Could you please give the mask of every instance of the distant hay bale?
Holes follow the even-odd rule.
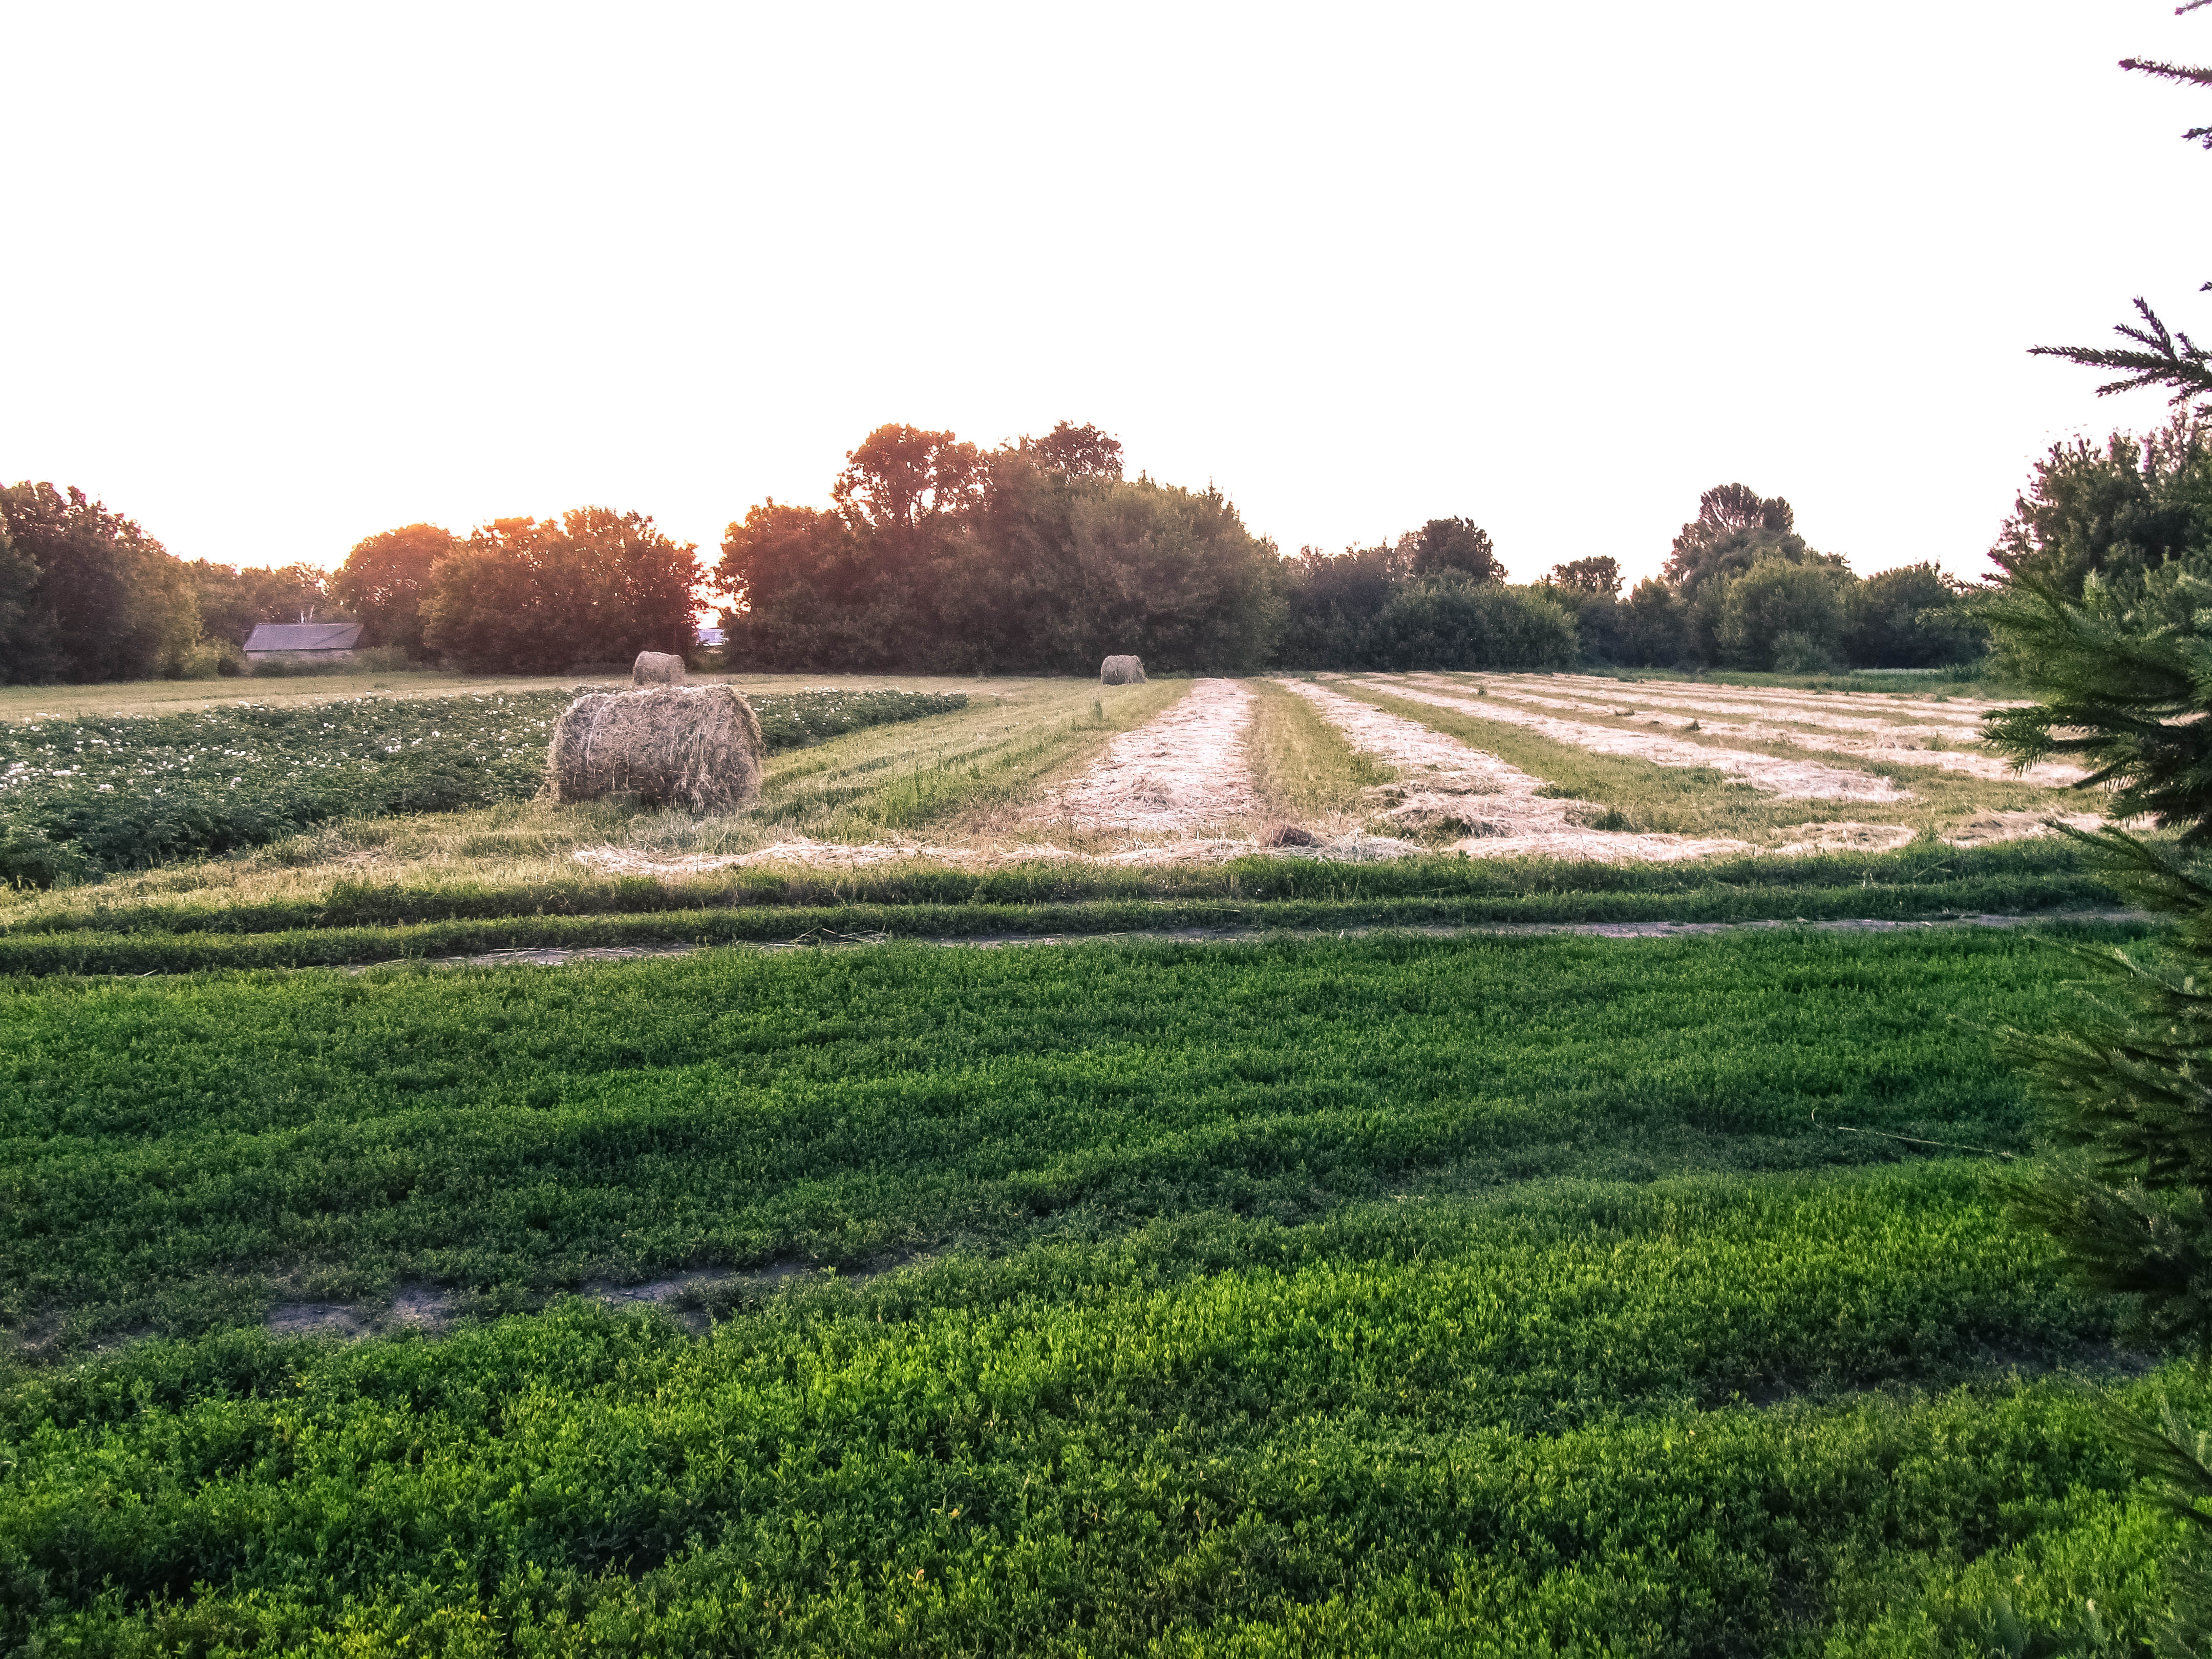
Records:
[[[1109,655],[1103,661],[1099,682],[1105,685],[1119,685],[1146,683],[1146,676],[1140,659],[1134,655]]]
[[[1261,848],[1309,847],[1317,845],[1319,838],[1310,831],[1286,822],[1276,822],[1266,826],[1258,837],[1258,843]]]
[[[757,799],[763,778],[763,743],[757,717],[744,699],[726,685],[698,688],[665,686],[620,693],[592,693],[578,697],[561,717],[553,733],[549,753],[548,786],[556,802],[574,803],[623,794],[652,805],[680,805],[696,812],[739,807]]]
[[[642,650],[635,658],[632,669],[632,684],[640,686],[684,684],[685,672],[684,660],[678,655]]]

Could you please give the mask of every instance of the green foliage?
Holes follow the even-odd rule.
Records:
[[[1455,574],[1477,582],[1502,580],[1504,575],[1488,532],[1467,518],[1455,518],[1429,520],[1414,537],[1411,562],[1413,574],[1419,576]]]
[[[0,1318],[62,1310],[85,1332],[144,1320],[175,1330],[260,1310],[282,1277],[318,1296],[372,1291],[426,1275],[500,1307],[590,1279],[795,1258],[849,1267],[963,1240],[1008,1245],[1055,1229],[1111,1230],[1208,1211],[1303,1223],[1348,1201],[1559,1176],[1633,1180],[1682,1170],[1779,1170],[1893,1157],[1893,1143],[1829,1130],[1819,1120],[1972,1145],[2021,1147],[2017,1087],[2002,1063],[1960,1050],[1952,1020],[2033,1027],[2058,1000],[2050,955],[2019,936],[1739,934],[1698,939],[1413,939],[975,952],[894,945],[856,953],[722,953],[568,969],[222,977],[171,985],[24,980],[0,994],[10,1050],[0,1079]]]
[[[1268,947],[732,956],[578,970],[21,986],[5,993],[10,1058],[0,1075],[0,1289],[9,1313],[61,1312],[64,1345],[135,1321],[177,1334],[72,1364],[0,1370],[0,1641],[100,1650],[604,1647],[620,1651],[1544,1652],[1986,1651],[1977,1592],[2002,1583],[2021,1625],[2079,1618],[2068,1587],[2089,1574],[2104,1626],[2140,1632],[2159,1598],[2157,1529],[2130,1507],[2130,1474],[2078,1386],[1991,1376],[1987,1356],[2082,1357],[2108,1333],[2006,1220],[1984,1164],[1921,1159],[1829,1123],[2016,1148],[2018,1099],[2001,1068],[1959,1048],[1948,1017],[2039,1024],[2056,996],[2050,956],[2014,938],[1921,934],[1650,941],[1330,941]],[[381,1296],[421,1276],[487,1314],[588,1279],[796,1259],[849,1263],[966,1241],[896,1273],[770,1293],[741,1280],[705,1296],[712,1334],[574,1304],[347,1348],[244,1329],[275,1297]]]
[[[88,869],[118,870],[262,844],[334,817],[441,811],[531,797],[539,788],[551,726],[574,694],[548,691],[426,698],[356,698],[282,708],[245,704],[190,714],[0,724],[0,830],[6,833],[8,881],[43,886]],[[965,696],[883,691],[809,692],[757,700],[769,749],[798,747],[853,729],[943,713],[965,705]],[[45,854],[39,841],[68,850]]]
[[[356,545],[330,583],[332,592],[365,626],[364,639],[369,646],[394,646],[416,659],[427,654],[421,609],[432,587],[433,573],[438,562],[462,545],[447,530],[420,522],[371,536]]]
[[[1854,665],[1888,668],[1931,668],[1969,661],[1980,653],[1983,634],[1965,599],[1965,586],[1929,562],[1876,573],[1850,590],[1847,653]]]
[[[2147,815],[2160,828],[2179,830],[2185,848],[2212,841],[2212,552],[2184,556],[2145,574],[2089,576],[2075,599],[2061,585],[2017,576],[1983,609],[1986,622],[2010,659],[2032,667],[2033,704],[1999,710],[1986,721],[1991,743],[2024,763],[2057,756],[2091,769],[2083,787],[2108,787],[2110,815],[2123,820]],[[2125,845],[2118,847],[2124,864],[2139,862]]]
[[[1271,653],[1279,618],[1273,547],[1249,534],[1232,505],[1218,490],[1194,491],[1121,477],[1118,444],[1094,429],[1061,424],[1052,435],[984,455],[947,434],[886,426],[849,455],[831,513],[765,502],[729,529],[716,576],[732,597],[731,660],[758,668],[1094,672],[1103,654],[1131,651],[1157,672],[1255,667]]]
[[[1574,666],[1578,649],[1574,622],[1565,607],[1542,588],[1519,588],[1449,574],[1415,578],[1395,591],[1375,621],[1368,645],[1369,665],[1389,669],[1559,669]]]
[[[1738,667],[1802,673],[1827,671],[1837,665],[1844,638],[1849,594],[1855,579],[1837,565],[1800,562],[1767,552],[1759,556],[1743,572],[1723,581],[1714,637],[1722,661]]]
[[[2010,577],[2077,599],[2091,574],[2117,580],[2140,575],[2191,553],[2212,553],[2212,453],[2201,420],[2186,414],[2143,439],[2116,433],[2101,447],[2081,439],[2057,444],[2036,465],[2029,489],[2018,500],[1990,557]]]
[[[6,546],[0,550],[0,578],[27,585],[11,590],[0,580],[0,678],[21,684],[152,677],[173,664],[200,636],[196,594],[185,568],[134,522],[88,499],[81,489],[26,482],[0,489],[0,525],[4,525]]]
[[[625,663],[643,649],[684,654],[693,643],[692,614],[702,576],[692,545],[672,542],[646,515],[595,507],[569,510],[560,520],[496,520],[432,565],[419,611],[424,648],[473,672],[556,672],[592,663]]]

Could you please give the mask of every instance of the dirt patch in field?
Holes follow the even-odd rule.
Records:
[[[285,1304],[271,1308],[264,1323],[270,1335],[280,1337],[310,1336],[333,1336],[351,1341],[368,1334],[371,1323],[358,1310],[342,1304]]]
[[[1358,750],[1395,769],[1399,782],[1376,793],[1383,816],[1413,825],[1424,820],[1457,822],[1471,830],[1453,847],[1472,857],[1542,857],[1613,862],[1665,861],[1752,850],[1749,843],[1735,840],[1642,834],[1591,827],[1605,811],[1595,804],[1545,796],[1543,781],[1443,733],[1308,681],[1285,681],[1291,690],[1306,699]]]
[[[2086,775],[2081,768],[2060,763],[2040,763],[2022,770],[1981,745],[1978,729],[1971,726],[1909,725],[1814,710],[1758,708],[1740,703],[1670,699],[1662,708],[1660,698],[1595,702],[1547,694],[1520,684],[1491,682],[1482,706],[1493,707],[1499,702],[1624,719],[1680,732],[1695,729],[1703,734],[1947,770],[1993,781],[2016,781],[2049,788],[2069,787]],[[1769,720],[1744,721],[1719,718],[1721,711],[1765,714]]]
[[[1701,744],[1638,732],[1559,719],[1511,705],[1501,698],[1446,694],[1395,680],[1367,682],[1384,693],[1480,718],[1525,727],[1547,738],[1592,752],[1631,758],[1664,767],[1709,769],[1781,799],[1820,799],[1893,803],[1912,799],[1889,779],[1861,771]]]
[[[1245,745],[1253,713],[1251,694],[1233,679],[1199,680],[1176,704],[1143,726],[1114,738],[1099,760],[1025,814],[1031,822],[1066,823],[1085,830],[1188,833],[1210,824],[1250,816],[1258,810]]]

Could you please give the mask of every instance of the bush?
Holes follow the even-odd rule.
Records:
[[[1728,580],[1720,597],[1715,638],[1722,660],[1732,666],[1758,670],[1775,668],[1788,672],[1823,672],[1840,661],[1846,626],[1846,595],[1854,579],[1842,568],[1826,563],[1797,562],[1778,556],[1762,556],[1743,574]],[[1790,667],[1779,660],[1786,650]]]
[[[1561,669],[1574,666],[1579,652],[1574,620],[1556,599],[1542,590],[1472,580],[1455,573],[1413,580],[1394,593],[1375,623],[1372,653],[1377,665],[1392,669]]]

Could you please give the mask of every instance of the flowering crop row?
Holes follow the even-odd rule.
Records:
[[[33,885],[258,845],[339,816],[368,817],[464,808],[530,797],[540,787],[550,732],[572,692],[527,691],[416,698],[362,697],[293,708],[247,704],[165,716],[46,720],[0,728],[0,882]],[[864,727],[945,712],[964,706],[965,696],[887,691],[820,691],[767,696],[754,700],[771,753]]]

